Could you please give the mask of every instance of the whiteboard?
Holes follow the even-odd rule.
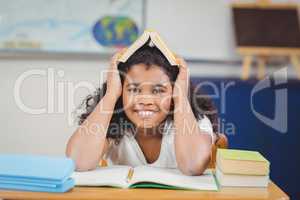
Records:
[[[118,47],[126,46],[136,38],[143,28],[143,9],[144,4],[143,0],[49,0],[0,0],[0,50],[4,51],[7,50],[26,51],[69,52],[90,53],[109,52]]]

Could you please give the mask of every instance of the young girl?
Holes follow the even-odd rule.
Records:
[[[118,63],[117,59],[121,52],[114,55],[111,61],[106,83],[98,90],[94,96],[88,96],[84,102],[87,111],[80,116],[80,126],[71,137],[67,145],[66,154],[74,160],[78,171],[92,170],[96,167],[101,159],[105,159],[110,164],[138,166],[139,165],[149,165],[157,167],[177,168],[186,175],[199,175],[203,173],[210,161],[211,149],[215,139],[214,131],[212,126],[216,121],[216,114],[210,100],[197,97],[196,90],[192,89],[186,63],[180,58],[176,59],[180,67],[171,66],[162,53],[155,47],[145,45],[134,53],[125,63]]]

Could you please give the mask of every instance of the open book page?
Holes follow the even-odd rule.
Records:
[[[178,65],[176,61],[176,59],[172,52],[170,51],[164,42],[160,37],[158,33],[156,32],[151,32],[150,35],[152,41],[159,50],[160,48],[160,50],[164,55],[167,59],[171,65]]]
[[[218,188],[215,179],[211,170],[207,170],[200,176],[188,176],[183,174],[177,169],[173,169],[159,168],[147,166],[139,166],[134,168],[133,176],[130,182],[132,186],[132,184],[146,182],[156,183],[165,185],[174,186],[178,188],[196,190],[218,190]]]
[[[150,33],[146,31],[132,44],[118,60],[118,61],[122,62],[126,62],[129,57],[136,51],[145,44],[148,40],[150,36]]]
[[[80,186],[110,186],[115,187],[126,188],[128,187],[127,178],[129,170],[131,167],[127,166],[115,165],[117,166],[101,167],[91,171],[81,172],[74,172],[71,176],[75,181],[75,185]]]

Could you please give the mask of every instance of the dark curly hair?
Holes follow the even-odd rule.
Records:
[[[179,72],[178,67],[170,65],[168,61],[158,48],[145,45],[139,49],[124,63],[118,63],[118,69],[120,72],[121,83],[124,84],[125,75],[123,75],[127,73],[131,66],[138,64],[145,64],[147,68],[149,68],[154,65],[159,66],[166,74],[169,78],[172,85],[173,86]],[[213,125],[213,130],[216,134],[218,129],[217,115],[217,111],[214,106],[212,100],[208,98],[200,97],[201,91],[193,86],[190,80],[189,97],[189,101],[194,115],[197,120],[202,119],[204,114],[207,116]],[[115,105],[114,111],[108,128],[107,137],[115,140],[116,141],[120,141],[124,133],[122,128],[116,129],[116,127],[112,127],[112,124],[117,124],[122,125],[122,123],[125,123],[133,125],[131,121],[128,118],[123,110],[122,96],[117,101]],[[81,125],[94,109],[98,103],[103,97],[105,95],[107,88],[107,83],[103,82],[102,87],[96,90],[93,95],[88,95],[84,100],[81,105],[85,108],[85,112],[79,116],[79,125]],[[167,118],[173,119],[174,104],[172,99],[171,111]]]

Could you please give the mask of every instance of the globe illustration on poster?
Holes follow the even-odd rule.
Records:
[[[96,22],[94,26],[92,31],[94,39],[101,45],[107,47],[113,47],[120,48],[131,45],[137,38],[138,36],[138,27],[134,21],[128,17],[118,16],[105,16]]]

